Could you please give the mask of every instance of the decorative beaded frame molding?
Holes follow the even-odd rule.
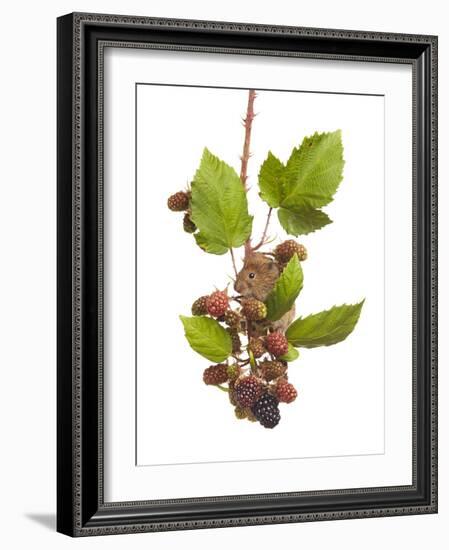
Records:
[[[437,512],[437,38],[433,36],[259,25],[251,24],[76,13],[58,18],[58,491],[57,530],[72,536],[81,536],[249,525],[431,513]],[[255,55],[284,56],[411,64],[413,72],[413,309],[413,482],[411,486],[386,487],[293,493],[245,495],[152,501],[105,503],[103,497],[103,90],[103,55],[105,46]],[[87,114],[93,105],[97,114],[94,121]]]

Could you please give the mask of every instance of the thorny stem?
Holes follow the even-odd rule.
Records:
[[[254,109],[254,101],[256,97],[256,91],[251,88],[248,92],[248,99],[246,116],[243,120],[243,124],[245,129],[245,133],[242,156],[241,157],[241,167],[240,178],[246,194],[248,191],[247,180],[248,176],[247,174],[248,162],[251,155],[250,149],[252,125],[255,116]],[[250,236],[245,243],[245,257],[249,255],[252,251],[251,240]],[[231,248],[231,255],[234,271],[237,277],[237,271],[233,249]],[[247,322],[247,337],[249,342],[251,338],[251,323]],[[262,239],[262,243],[265,239],[268,228],[269,219],[271,215],[271,210],[268,215],[267,224]],[[255,370],[251,362],[251,353],[249,350],[250,359],[246,361],[241,366],[250,363],[251,371]]]
[[[248,193],[247,178],[247,171],[249,158],[251,154],[250,149],[252,125],[255,114],[254,111],[254,101],[256,97],[256,93],[254,89],[250,89],[248,92],[248,99],[246,116],[243,120],[243,124],[245,129],[245,133],[242,156],[241,157],[241,171],[240,176],[245,192]],[[251,239],[251,235],[245,243],[245,258],[252,252]],[[251,339],[251,322],[247,322],[247,332],[248,344]],[[251,353],[249,350],[250,364],[251,362]],[[251,369],[253,372],[254,368],[251,363]]]
[[[246,185],[247,179],[247,170],[248,162],[250,155],[250,145],[252,125],[253,120],[255,115],[254,112],[254,101],[256,97],[256,93],[255,90],[249,89],[248,99],[247,110],[245,119],[243,119],[243,124],[245,128],[245,136],[243,148],[243,152],[241,158],[241,171],[240,176],[246,192],[248,190]]]
[[[270,206],[268,213],[265,227],[260,241],[257,245],[252,248],[252,251],[255,251],[262,247],[266,242],[267,233],[273,208],[271,207]]]
[[[256,97],[256,91],[250,88],[248,95],[248,99],[246,116],[243,120],[243,124],[245,129],[245,133],[242,156],[241,157],[241,167],[240,178],[246,193],[248,191],[247,182],[247,170],[249,158],[251,154],[250,152],[250,148],[252,125],[253,120],[255,116],[254,109],[254,101]],[[245,257],[251,252],[251,238],[249,237],[245,244]]]

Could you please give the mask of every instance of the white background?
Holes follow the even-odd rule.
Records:
[[[345,160],[344,179],[332,205],[326,209],[334,223],[299,239],[309,251],[309,258],[302,264],[305,280],[297,305],[297,316],[303,316],[344,303],[355,303],[366,297],[360,321],[351,337],[337,346],[301,352],[301,357],[289,367],[289,379],[301,393],[293,406],[281,406],[282,421],[271,433],[257,424],[237,422],[226,394],[204,386],[201,373],[210,363],[190,350],[178,314],[190,315],[190,304],[198,296],[226,286],[233,273],[230,255],[206,255],[181,228],[182,215],[173,215],[165,206],[166,198],[195,174],[204,145],[238,170],[244,130],[239,120],[246,108],[248,92],[243,90],[156,86],[138,86],[138,227],[137,362],[138,374],[137,445],[139,465],[154,464],[384,453],[384,97],[376,96],[260,91],[256,99],[251,156],[248,175],[249,208],[254,217],[253,227],[254,243],[260,238],[269,208],[258,196],[257,173],[270,148],[284,162],[306,134],[341,129]],[[169,388],[171,401],[182,414],[164,415],[163,422],[154,421],[166,406],[167,393],[154,388]],[[278,239],[271,247],[288,237],[274,214],[268,233]],[[409,189],[408,167],[401,181]],[[403,249],[412,241],[406,230]],[[405,321],[405,343],[411,337]],[[160,106],[169,104],[171,109],[161,111]],[[237,251],[238,270],[242,250]],[[157,268],[164,257],[163,270]],[[400,73],[410,73],[403,66]],[[411,290],[402,284],[407,295]]]
[[[355,1],[333,2],[324,0],[318,4],[299,5],[289,2],[229,2],[218,5],[194,0],[187,2],[154,0],[150,5],[146,2],[91,1],[87,3],[61,1],[37,5],[29,2],[7,6],[2,14],[5,23],[2,35],[2,194],[0,218],[3,256],[1,279],[1,326],[3,384],[0,405],[2,424],[1,487],[2,546],[17,549],[28,544],[38,548],[94,547],[167,548],[194,545],[198,548],[255,545],[259,548],[271,548],[283,539],[291,544],[317,548],[335,547],[348,549],[389,547],[399,542],[403,548],[417,549],[426,546],[441,549],[447,542],[449,514],[447,465],[449,452],[447,395],[449,382],[445,366],[449,361],[447,339],[441,338],[440,365],[440,515],[305,524],[101,538],[74,541],[54,533],[55,485],[55,101],[55,16],[74,10],[82,10],[178,17],[231,20],[344,28],[440,34],[440,98],[449,94],[447,60],[449,51],[444,2],[434,2],[425,9],[420,1],[394,4],[383,0],[368,6]],[[442,331],[447,330],[449,301],[447,288],[442,285],[440,292],[440,324]],[[440,247],[440,280],[448,280],[448,247]],[[449,204],[447,186],[440,187],[440,212],[444,212]],[[447,127],[442,124],[439,149],[443,152],[449,147]],[[447,181],[449,173],[442,154],[440,181]],[[447,103],[440,101],[440,122],[448,119]],[[444,236],[449,230],[448,221],[441,216],[440,233]]]

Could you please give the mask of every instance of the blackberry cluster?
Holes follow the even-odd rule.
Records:
[[[213,318],[220,328],[215,325],[215,329],[222,337],[222,349],[228,352],[228,357],[220,363],[209,366],[203,373],[203,382],[209,386],[215,386],[226,392],[236,418],[260,423],[263,427],[273,429],[280,421],[279,403],[292,403],[297,397],[297,390],[288,380],[288,365],[284,356],[288,353],[289,344],[285,334],[286,327],[277,325],[270,318],[268,310],[270,302],[267,298],[263,301],[245,294],[234,296],[228,294],[229,285],[223,290],[215,290],[209,294],[198,297],[191,306],[192,316]],[[308,256],[304,246],[290,239],[282,243],[266,256],[274,257],[270,266],[275,268],[275,279],[295,253],[302,262]],[[188,233],[195,233],[197,228],[192,218],[190,190],[177,192],[168,198],[168,208],[175,212],[183,212],[183,228]],[[250,272],[248,276],[249,281],[255,278]],[[212,327],[215,323],[207,323]]]

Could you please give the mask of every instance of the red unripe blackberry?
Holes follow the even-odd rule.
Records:
[[[249,348],[253,354],[255,358],[260,358],[265,352],[266,354],[266,349],[264,341],[262,338],[251,338],[249,344]]]
[[[192,305],[191,310],[193,315],[198,316],[207,314],[208,310],[207,309],[207,300],[208,296],[203,296],[195,300],[195,301]]]
[[[292,258],[295,253],[297,254],[300,261],[303,261],[307,259],[307,251],[305,247],[301,244],[293,240],[287,240],[279,245],[275,248],[274,253],[276,261],[281,264],[285,264]]]
[[[252,406],[261,394],[262,390],[261,384],[255,376],[251,375],[237,381],[234,392],[235,398],[239,405],[244,408]]]
[[[277,398],[271,394],[265,393],[261,396],[260,396],[252,407],[252,412],[261,425],[267,428],[274,428],[280,421],[279,403]]]
[[[190,200],[190,193],[184,191],[180,191],[168,197],[167,204],[168,208],[173,211],[184,211],[188,209]]]
[[[220,317],[224,315],[229,306],[229,299],[226,291],[214,291],[211,295],[207,297],[206,306],[207,304],[207,311],[211,316],[216,317]]]
[[[281,379],[277,384],[276,389],[276,396],[280,402],[289,403],[293,402],[296,398],[298,394],[294,386],[285,379]]]
[[[262,302],[254,298],[249,298],[242,301],[242,313],[247,319],[255,321],[261,320],[265,318],[267,314],[267,309],[266,305]]]
[[[224,383],[228,381],[229,377],[228,378],[227,365],[225,364],[220,364],[216,365],[213,365],[205,369],[203,376],[203,380],[205,384],[210,385],[215,385]]]
[[[268,351],[272,354],[277,357],[284,355],[288,352],[288,343],[287,339],[283,333],[277,331],[271,333],[266,336],[266,346]]]

